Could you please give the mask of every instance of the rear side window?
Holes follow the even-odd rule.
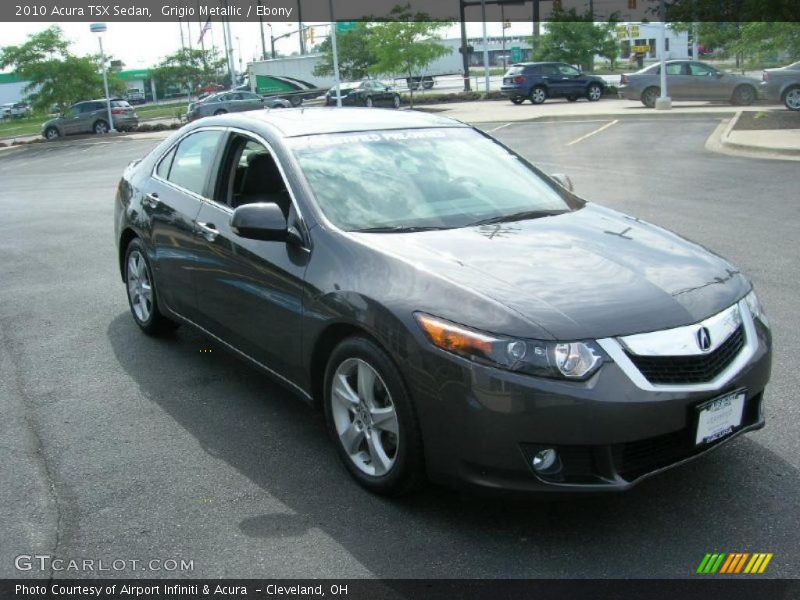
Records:
[[[506,77],[510,77],[518,75],[523,73],[524,67],[520,66],[513,66],[509,68],[505,74]]]
[[[223,131],[215,130],[203,131],[188,136],[181,141],[174,155],[167,180],[180,187],[199,195],[204,195],[207,178],[212,168],[218,146],[223,135]]]
[[[169,172],[176,150],[174,146],[160,161],[156,170],[156,175],[163,179],[167,179],[169,175]]]

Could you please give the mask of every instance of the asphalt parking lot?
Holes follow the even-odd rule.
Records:
[[[0,151],[0,397],[2,403],[0,485],[0,577],[48,577],[51,572],[16,571],[13,558],[24,553],[111,560],[193,560],[193,570],[180,572],[124,570],[100,575],[224,577],[442,577],[497,578],[540,577],[691,577],[706,552],[774,552],[769,577],[800,577],[800,542],[797,536],[800,490],[798,336],[800,263],[797,259],[797,165],[790,162],[748,159],[709,153],[703,145],[720,121],[701,117],[664,120],[596,120],[480,125],[548,172],[569,173],[580,195],[674,230],[729,258],[753,279],[773,325],[775,346],[772,383],[766,391],[767,426],[685,466],[654,477],[625,494],[577,499],[487,498],[436,488],[398,501],[374,497],[357,487],[339,464],[324,429],[322,417],[274,383],[185,326],[161,340],[144,337],[132,323],[117,266],[112,221],[114,188],[125,165],[154,147],[155,139],[85,140],[33,145]]]

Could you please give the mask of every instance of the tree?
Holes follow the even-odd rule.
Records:
[[[370,29],[370,38],[377,63],[369,71],[376,75],[395,75],[400,74],[410,80],[424,75],[424,70],[432,61],[449,53],[451,49],[439,43],[440,38],[436,33],[451,23],[430,21],[430,17],[423,13],[412,13],[410,4],[395,6],[389,14],[389,20],[373,25]],[[413,109],[413,86],[409,86],[411,95],[410,104]]]
[[[171,85],[187,91],[191,94],[194,88],[216,82],[225,77],[224,68],[226,62],[224,58],[220,58],[217,53],[212,50],[207,50],[183,48],[174,53],[164,57],[152,73],[152,77],[166,87]]]
[[[366,23],[358,23],[355,28],[337,35],[337,50],[340,76],[344,81],[364,79],[368,74],[370,69],[377,61],[370,36],[370,29]],[[333,68],[332,45],[329,37],[318,45],[317,51],[323,54],[322,62],[317,65],[314,70],[314,76],[329,76],[333,74]]]
[[[62,110],[75,102],[104,95],[99,56],[78,57],[72,54],[69,49],[70,43],[64,39],[62,30],[57,26],[53,26],[31,36],[24,44],[6,47],[0,50],[0,68],[11,67],[20,78],[30,83],[24,90],[31,100],[35,110],[45,112],[54,104]],[[112,76],[109,81],[110,93],[119,92],[125,86]]]
[[[619,47],[614,32],[614,21],[596,25],[588,15],[580,15],[573,9],[566,11],[557,11],[554,20],[548,24],[546,33],[531,40],[534,50],[534,60],[558,61],[580,66],[584,70],[593,71],[595,55],[600,55],[614,63],[619,54]]]

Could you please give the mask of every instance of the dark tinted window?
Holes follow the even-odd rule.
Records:
[[[506,77],[510,77],[515,76],[520,74],[524,72],[524,67],[522,66],[513,66],[509,68],[505,74]]]
[[[716,75],[716,71],[712,68],[704,64],[700,63],[690,63],[690,74],[694,76],[709,77]]]
[[[554,65],[542,65],[540,68],[540,72],[539,74],[547,76],[559,75],[558,68]]]
[[[224,132],[217,130],[198,132],[187,137],[180,143],[175,154],[167,179],[176,185],[199,195],[203,195],[207,176],[211,170],[217,149]]]
[[[127,101],[121,100],[111,100],[111,107],[129,108],[131,107],[129,103]]]
[[[525,70],[524,69],[525,74],[531,74],[533,75],[542,73],[541,72],[541,67],[538,65],[533,65],[526,67]]]
[[[175,154],[176,148],[173,147],[160,161],[156,170],[156,174],[163,179],[167,179],[169,174],[169,170],[173,159]]]

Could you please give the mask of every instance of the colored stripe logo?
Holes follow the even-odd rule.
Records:
[[[759,574],[764,573],[773,556],[773,553],[706,553],[695,573],[702,574]]]

